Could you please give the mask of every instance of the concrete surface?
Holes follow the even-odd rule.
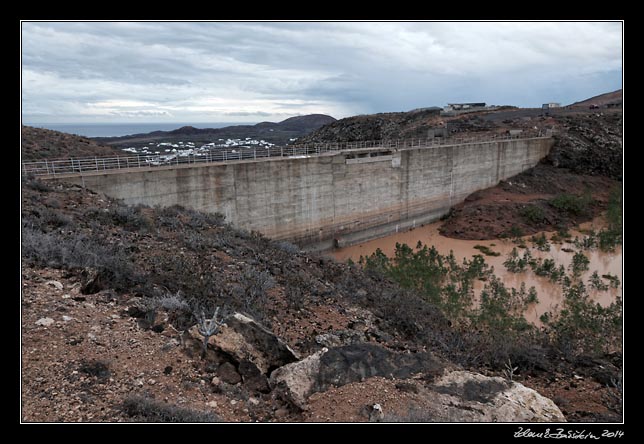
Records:
[[[331,152],[317,156],[240,161],[224,164],[214,164],[98,172],[65,179],[131,204],[170,206],[177,204],[203,211],[221,213],[236,226],[261,232],[270,238],[288,240],[311,249],[320,250],[357,243],[436,220],[472,192],[492,186],[533,166],[548,153],[553,143],[552,138],[533,138],[439,146],[430,148],[372,149]]]

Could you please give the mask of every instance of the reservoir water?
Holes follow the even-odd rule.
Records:
[[[405,243],[414,249],[418,241],[436,248],[441,254],[446,255],[452,250],[458,262],[462,262],[463,258],[471,259],[472,255],[483,254],[475,246],[479,245],[489,247],[492,251],[500,253],[500,256],[484,256],[486,263],[494,267],[494,274],[503,280],[506,287],[519,289],[523,281],[528,289],[532,286],[536,287],[539,303],[531,305],[524,314],[527,320],[539,325],[539,318],[545,311],[556,311],[558,306],[563,300],[561,285],[551,283],[547,277],[538,276],[531,270],[515,273],[509,272],[503,264],[517,244],[508,239],[500,239],[480,241],[454,239],[445,237],[439,234],[438,230],[442,222],[437,222],[403,232],[344,248],[336,249],[329,254],[342,263],[350,258],[357,263],[361,256],[368,256],[375,252],[378,248],[389,257],[393,257],[396,243]],[[592,229],[597,231],[605,225],[601,217],[590,222],[583,224],[576,230],[570,230],[572,237],[569,242],[559,244],[549,241],[555,232],[543,232],[550,243],[550,251],[539,251],[533,247],[530,236],[523,237],[524,243],[531,251],[533,257],[549,258],[555,261],[557,266],[562,265],[568,269],[575,251],[581,251],[590,261],[588,268],[581,276],[586,285],[594,270],[600,275],[609,274],[618,277],[620,284],[618,288],[609,287],[605,292],[586,286],[591,297],[602,305],[607,306],[622,294],[622,249],[620,245],[612,252],[603,252],[597,249],[581,250],[572,244],[572,240],[577,236],[581,239],[584,235],[581,231]],[[475,294],[479,294],[485,283],[481,281],[475,281]],[[523,255],[523,249],[517,248],[519,255]]]

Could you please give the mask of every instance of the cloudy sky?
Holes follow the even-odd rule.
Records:
[[[136,22],[22,22],[22,114],[24,123],[173,122],[240,122],[279,121],[294,115],[321,113],[339,118],[357,114],[400,111],[429,106],[443,106],[449,102],[482,101],[497,105],[538,106],[551,100],[565,104],[622,87],[622,23],[525,22],[521,23],[437,22]]]

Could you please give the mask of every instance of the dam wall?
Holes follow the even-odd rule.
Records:
[[[321,250],[358,243],[436,220],[474,191],[490,187],[535,165],[548,153],[554,141],[549,137],[530,138],[406,148],[379,147],[330,151],[320,154],[211,163],[97,171],[76,175],[68,175],[65,179],[131,204],[170,206],[176,204],[202,211],[222,213],[235,226],[260,232],[272,239],[287,240],[309,249]]]

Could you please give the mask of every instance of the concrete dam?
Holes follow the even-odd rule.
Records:
[[[41,168],[43,178],[62,178],[130,204],[170,206],[176,204],[202,211],[221,213],[235,226],[260,232],[272,239],[287,240],[311,250],[321,250],[350,245],[437,220],[473,192],[490,187],[537,164],[548,153],[554,142],[551,137],[538,136],[500,139],[460,141],[414,141],[410,143],[350,144],[329,149],[306,150],[305,154],[279,155],[258,156],[255,150],[250,159],[240,155],[237,160],[231,153],[220,161],[152,166],[144,164],[133,165],[131,158],[119,158],[117,167],[112,159],[109,167],[100,168],[100,159],[92,159],[92,169],[84,168],[80,160],[71,160],[72,168],[68,170],[50,161],[45,172]],[[23,164],[24,174],[36,169],[33,165]]]

